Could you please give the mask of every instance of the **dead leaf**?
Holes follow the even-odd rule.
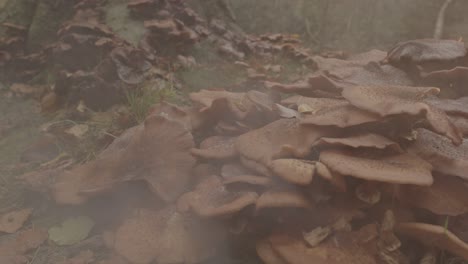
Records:
[[[28,209],[23,209],[7,213],[0,216],[0,232],[11,233],[9,234],[14,233],[20,229],[23,225],[29,218],[32,212],[32,208],[26,208]]]

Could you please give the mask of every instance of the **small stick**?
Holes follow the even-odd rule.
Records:
[[[435,27],[434,32],[433,38],[436,39],[441,39],[441,38],[443,34],[445,19],[446,10],[448,7],[453,1],[454,0],[446,0],[442,6],[441,7],[438,14]]]

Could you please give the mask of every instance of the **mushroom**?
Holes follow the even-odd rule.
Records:
[[[468,171],[468,141],[464,140],[462,144],[457,147],[452,145],[447,139],[428,130],[424,129],[416,129],[417,134],[415,142],[410,147],[408,151],[417,155],[433,165],[434,169],[445,174],[458,176],[463,178],[468,179],[467,169]]]
[[[306,80],[302,80],[292,84],[284,84],[273,82],[268,81],[264,82],[264,86],[269,89],[272,90],[287,93],[296,93],[305,96],[315,96],[318,91],[318,87],[327,91],[332,90],[337,90],[336,83],[324,75],[319,73],[320,74],[313,74],[308,76]]]
[[[429,98],[425,100],[429,104],[442,110],[448,114],[456,115],[460,115],[468,118],[468,97],[462,97],[454,100],[452,99],[442,99],[434,97],[433,98]]]
[[[437,61],[443,62],[444,61],[454,60],[466,56],[467,51],[463,42],[452,40],[422,39],[417,40],[412,40],[398,43],[396,46],[389,50],[387,58],[389,62],[394,64],[405,63],[413,63],[418,64],[426,62]]]
[[[191,169],[196,164],[194,159],[188,151],[194,146],[193,138],[189,131],[184,128],[182,124],[162,116],[154,115],[147,118],[143,124],[130,130],[114,143],[95,160],[75,168],[63,174],[52,187],[53,194],[58,203],[83,203],[89,196],[97,194],[107,190],[117,183],[132,180],[145,180],[157,195],[166,201],[173,201],[184,191],[189,182]]]
[[[438,175],[434,177],[434,184],[428,187],[412,186],[402,186],[399,188],[398,197],[402,202],[407,203],[415,207],[426,209],[438,215],[443,215],[456,216],[468,213],[468,186],[465,185],[464,181],[456,177],[452,177],[443,175]]]
[[[115,233],[114,244],[114,248],[116,252],[123,256],[132,263],[145,264],[153,263],[155,261],[162,264],[183,263],[199,263],[213,256],[220,245],[221,240],[224,236],[222,229],[215,223],[211,221],[198,219],[190,215],[178,212],[172,207],[168,207],[157,211],[142,209],[137,210],[134,215],[125,220]]]
[[[291,106],[297,106],[299,111],[303,114],[300,119],[301,124],[309,125],[330,126],[336,126],[342,128],[377,121],[380,119],[377,115],[372,113],[355,107],[345,100],[324,98],[311,98],[299,96],[293,96],[282,101],[283,104]]]
[[[415,115],[424,114],[429,123],[434,131],[451,139],[454,144],[459,145],[462,141],[461,135],[457,128],[451,123],[446,114],[441,110],[428,104],[423,102],[423,99],[429,95],[433,95],[439,93],[440,89],[432,87],[419,87],[387,86],[379,87],[371,86],[356,86],[343,90],[342,94],[350,103],[359,108],[376,113],[383,117],[391,115],[404,114]]]
[[[306,160],[290,159],[279,159],[272,161],[270,165],[271,171],[281,178],[291,183],[301,185],[307,185],[311,183],[316,170],[315,166],[315,162]]]
[[[269,208],[301,208],[308,209],[312,207],[311,201],[301,193],[295,190],[269,190],[261,195],[256,202],[256,211]]]
[[[221,176],[225,179],[233,178],[237,176],[246,175],[252,175],[253,173],[248,169],[238,162],[233,162],[231,163],[227,163],[222,166],[221,171]]]
[[[465,85],[468,80],[468,67],[463,67],[459,66],[451,69],[438,70],[425,74],[421,74],[421,84],[439,87],[443,88],[442,89],[442,94],[448,97],[459,96],[468,96],[468,94],[465,89]]]
[[[236,149],[234,145],[237,138],[231,137],[214,136],[208,138],[204,140],[200,143],[200,149],[192,149],[191,152],[194,156],[206,159],[223,160],[235,158],[238,154]]]
[[[109,57],[113,63],[116,74],[119,78],[121,80],[127,84],[132,85],[140,84],[145,80],[146,74],[152,67],[151,63],[146,59],[146,54],[141,50],[136,49],[132,47],[119,47],[114,49],[110,52]]]
[[[468,135],[468,119],[467,117],[451,115],[449,118],[451,121],[459,130],[463,135],[465,137],[467,137]]]
[[[253,161],[267,167],[269,166],[272,160],[280,158],[291,157],[303,158],[311,152],[311,147],[314,142],[325,134],[326,128],[321,128],[310,126],[301,126],[296,119],[280,119],[269,124],[259,129],[253,130],[238,137],[236,143],[236,147],[241,156],[245,159]],[[254,171],[257,167],[248,167]],[[245,164],[243,165],[250,166]]]
[[[468,245],[457,237],[451,232],[446,229],[445,227],[423,223],[408,222],[410,223],[402,223],[398,224],[396,228],[396,232],[403,236],[406,236],[415,240],[427,246],[434,247],[445,250],[466,260],[468,260]]]
[[[268,186],[272,184],[273,182],[271,178],[266,177],[262,176],[250,175],[239,175],[239,176],[228,178],[222,181],[225,185],[234,184],[248,184],[258,186]]]
[[[416,156],[408,153],[379,157],[375,157],[370,158],[357,155],[357,153],[333,150],[325,150],[320,153],[320,161],[324,164],[331,170],[339,173],[343,175],[347,175],[366,180],[400,184],[412,184],[424,186],[429,186],[434,182],[431,174],[432,166],[428,163]]]
[[[191,93],[189,96],[192,101],[199,104],[201,107],[200,111],[205,112],[212,108],[218,108],[222,109],[227,108],[226,110],[234,116],[238,121],[244,119],[247,114],[248,108],[251,107],[251,101],[245,99],[245,93],[236,93],[220,90],[222,91],[206,90],[202,90],[195,93]]]
[[[308,247],[306,243],[301,239],[288,235],[272,235],[269,239],[271,246],[276,254],[287,263],[301,264],[305,263],[328,264],[342,264],[346,263],[355,264],[374,264],[378,263],[374,255],[376,250],[372,248],[378,235],[377,230],[375,225],[362,227],[359,231],[338,233],[326,241],[313,248]]]
[[[273,249],[268,239],[265,239],[257,241],[256,246],[256,251],[261,260],[266,264],[287,264]]]
[[[377,134],[369,133],[366,134],[358,135],[345,138],[330,138],[324,137],[319,140],[314,144],[317,146],[323,146],[321,145],[330,146],[348,147],[357,148],[361,148],[363,147],[368,148],[385,149],[387,148],[395,150],[402,153],[402,150],[398,143],[394,142],[383,136]]]
[[[317,162],[315,163],[316,169],[316,173],[321,177],[329,182],[333,186],[338,190],[342,192],[346,192],[347,188],[347,186],[345,178],[340,174],[332,171],[326,166],[322,163],[321,162]]]
[[[185,210],[193,210],[198,215],[204,217],[211,217],[228,216],[240,211],[244,208],[255,203],[258,197],[257,193],[248,191],[232,192],[227,190],[220,177],[216,176],[211,176],[197,185],[194,190],[183,195],[178,202],[180,208]]]

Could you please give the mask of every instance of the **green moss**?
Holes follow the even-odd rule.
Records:
[[[142,38],[146,30],[143,25],[143,22],[131,19],[127,5],[128,0],[114,0],[109,2],[105,8],[106,14],[106,24],[112,28],[119,36],[125,39],[133,44],[137,45]]]
[[[33,19],[29,29],[28,36],[28,49],[35,50],[40,48],[56,39],[57,35],[57,32],[64,20],[65,20],[72,15],[73,11],[69,4],[68,4],[54,0],[40,0],[38,3],[34,13]]]
[[[32,0],[0,0],[0,23],[8,22],[28,27],[31,23],[36,5],[36,1]],[[5,36],[6,31],[6,27],[0,27],[0,37]]]

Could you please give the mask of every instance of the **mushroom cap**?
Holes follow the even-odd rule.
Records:
[[[153,106],[152,106],[148,113],[148,116],[154,115],[158,115],[180,122],[188,130],[193,130],[196,126],[196,122],[193,115],[190,113],[193,111],[188,111],[176,105],[171,104],[166,102],[161,102]]]
[[[171,120],[165,117],[153,115],[147,118],[143,125],[131,129],[125,133],[105,150],[96,160],[86,163],[64,173],[58,179],[52,188],[55,199],[59,203],[67,203],[78,204],[83,202],[90,196],[107,190],[117,183],[132,180],[145,180],[157,195],[166,201],[173,201],[184,192],[189,183],[191,171],[196,161],[189,152],[194,146],[193,138],[191,134],[180,122]]]
[[[263,239],[256,242],[256,250],[257,254],[260,258],[265,264],[287,264],[273,249],[268,239]]]
[[[234,162],[230,163],[226,163],[222,166],[221,171],[221,175],[224,179],[228,179],[233,177],[245,175],[253,175],[252,171],[243,166],[241,163],[237,162]]]
[[[415,207],[426,209],[437,215],[443,215],[456,216],[468,213],[468,186],[464,184],[464,181],[456,177],[452,177],[443,175],[434,176],[434,182],[431,186],[425,187],[406,185],[408,186],[401,186],[398,193],[398,197],[402,202],[407,203]]]
[[[468,118],[468,97],[463,97],[453,100],[455,99],[442,99],[434,97],[435,98],[429,98],[424,101],[428,102],[431,105],[436,107],[436,108],[440,109],[449,114],[458,115],[460,115]]]
[[[271,162],[270,167],[271,171],[281,178],[291,183],[301,185],[307,185],[311,183],[315,172],[315,164],[313,161],[293,159],[278,159]]]
[[[179,199],[179,205],[185,208],[193,210],[198,215],[204,217],[214,217],[231,215],[241,210],[246,207],[255,203],[258,197],[257,193],[246,191],[235,192],[227,190],[221,178],[217,176],[211,176],[197,185],[193,191],[185,194]]]
[[[451,121],[459,130],[463,135],[465,137],[467,137],[468,135],[468,117],[458,116],[452,115],[448,117]]]
[[[282,101],[283,104],[290,106],[295,106],[299,108],[299,112],[303,113],[300,119],[301,124],[306,124],[324,126],[336,126],[342,128],[377,121],[381,118],[374,113],[359,109],[360,108],[355,107],[345,100],[325,98],[311,98],[299,96],[293,96]],[[301,110],[302,107],[306,110]]]
[[[333,186],[338,190],[342,192],[346,192],[347,188],[347,184],[345,179],[344,176],[336,172],[331,171],[327,166],[320,162],[315,163],[316,167],[316,171],[317,175],[326,180]]]
[[[298,191],[294,190],[270,190],[265,192],[260,196],[256,202],[256,211],[269,208],[303,208],[308,209],[312,207],[312,202],[304,195]]]
[[[286,93],[296,93],[305,96],[315,96],[318,87],[328,90],[336,90],[336,86],[334,82],[322,74],[313,74],[306,79],[308,80],[304,80],[291,84],[285,84],[274,82],[268,81],[264,82],[264,86],[269,89],[275,91]]]
[[[162,116],[149,116],[144,123],[144,129],[142,135],[134,140],[122,157],[124,161],[131,161],[135,159],[141,159],[141,164],[143,168],[148,168],[149,173],[142,177],[161,198],[166,201],[173,201],[179,197],[185,190],[190,180],[191,171],[195,164],[195,159],[190,155],[189,150],[194,147],[193,135],[180,123],[166,118]]]
[[[468,141],[464,140],[460,146],[454,146],[447,139],[428,130],[420,128],[416,130],[417,134],[416,140],[414,142],[410,147],[408,151],[417,155],[433,165],[434,169],[445,174],[453,175],[468,179]]]
[[[442,89],[442,94],[446,94],[450,96],[468,96],[468,93],[466,92],[465,85],[468,80],[468,67],[457,66],[451,69],[445,70],[447,69],[432,71],[429,74],[421,73],[421,84],[439,87],[443,88]]]
[[[425,114],[426,119],[430,124],[433,130],[438,133],[446,136],[451,139],[454,144],[461,144],[462,138],[460,133],[456,127],[451,123],[447,116],[443,111],[424,102],[423,99],[429,95],[437,94],[440,90],[434,87],[416,87],[394,86],[383,86],[379,87],[373,86],[354,86],[347,89],[343,90],[342,94],[350,103],[359,108],[376,113],[383,117],[391,115],[404,114],[414,115]]]
[[[430,186],[433,182],[433,178],[431,174],[432,166],[428,163],[416,156],[408,153],[381,157],[376,159],[376,157],[371,158],[359,156],[349,152],[333,150],[325,150],[320,153],[320,161],[324,164],[331,170],[339,173],[343,175],[347,175],[367,180],[401,184],[412,184],[426,186]]]
[[[342,90],[356,85],[371,86],[377,85],[379,86],[394,85],[409,86],[413,85],[413,82],[405,72],[397,68],[390,65],[381,65],[376,62],[371,62],[367,64],[360,66],[343,67],[328,71],[326,74],[330,78],[337,88]]]
[[[412,40],[398,43],[396,46],[389,50],[387,58],[390,63],[410,62],[411,63],[421,63],[433,61],[445,61],[452,60],[466,56],[467,51],[463,42],[452,40],[424,39],[420,39],[418,40]]]
[[[394,142],[383,136],[376,134],[370,133],[366,133],[368,134],[364,134],[343,138],[331,138],[323,137],[314,144],[317,146],[325,145],[345,147],[359,148],[363,147],[370,148],[383,149],[390,148],[402,152],[402,150],[398,143]]]
[[[228,112],[232,114],[238,120],[244,119],[253,103],[250,100],[246,99],[245,93],[235,93],[222,90],[217,91],[211,90],[201,90],[201,91],[194,93],[189,94],[191,100],[195,103],[197,103],[203,107],[199,111],[205,112],[214,109],[219,112]]]
[[[339,233],[328,241],[324,242],[313,248],[307,246],[306,242],[302,239],[297,238],[290,235],[272,235],[269,239],[271,246],[276,254],[287,263],[302,264],[310,263],[319,264],[374,264],[378,263],[375,257],[376,251],[373,247],[373,243],[378,234],[375,225],[371,226],[375,228],[364,227],[358,231],[343,233]],[[369,239],[372,241],[366,241],[362,239]]]
[[[235,158],[238,154],[236,149],[234,145],[236,140],[236,137],[212,136],[214,137],[209,137],[204,140],[200,143],[200,149],[192,149],[191,152],[194,156],[207,159],[222,160]]]
[[[231,177],[223,180],[224,185],[233,184],[243,184],[241,183],[259,186],[268,186],[272,184],[273,182],[271,178],[262,176],[250,175],[238,175],[240,176]]]
[[[376,62],[380,62],[384,60],[387,56],[387,52],[385,51],[380,50],[376,49],[373,49],[368,51],[360,53],[350,55],[347,59],[347,60],[365,63],[368,63],[373,61]]]
[[[236,147],[242,158],[253,161],[262,165],[268,167],[272,160],[285,157],[304,157],[310,153],[312,144],[324,134],[326,129],[309,126],[301,126],[297,120],[293,119],[280,119],[269,124],[263,127],[246,133],[238,137],[236,143]]]
[[[186,214],[177,212],[173,207],[168,207],[158,211],[143,209],[138,210],[135,215],[127,219],[116,231],[114,247],[115,251],[123,256],[133,263],[148,264],[153,262],[169,264],[174,263],[199,263],[214,255],[223,235],[221,229],[213,222],[196,218]]]
[[[468,260],[468,245],[457,237],[452,233],[442,226],[440,226],[422,223],[399,223],[396,228],[396,232],[403,236],[407,236],[415,240],[428,246],[433,246],[447,251],[453,254],[461,257],[466,260]]]

